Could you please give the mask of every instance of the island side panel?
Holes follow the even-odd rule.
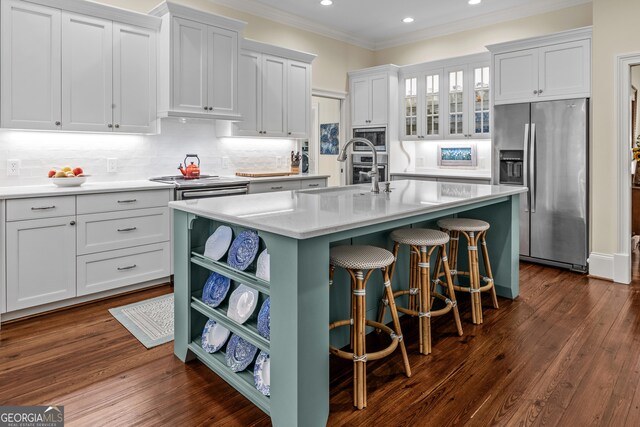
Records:
[[[329,257],[329,240],[324,236],[311,239],[299,240],[266,233],[262,233],[270,255],[271,271],[270,283],[271,301],[271,356],[271,406],[270,413],[274,426],[326,426],[329,414],[329,288],[328,279]]]
[[[190,224],[195,215],[178,210],[174,210],[173,215],[174,236],[173,240],[174,262],[174,354],[181,360],[185,362],[195,357],[188,349],[188,345],[191,341],[190,332],[191,313],[190,306],[190,272],[191,268],[190,257],[191,252],[190,237]]]

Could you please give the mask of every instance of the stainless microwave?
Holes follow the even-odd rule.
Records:
[[[387,152],[387,131],[386,127],[378,127],[374,128],[353,128],[353,138],[363,138],[369,140],[375,147],[376,151]],[[354,151],[371,151],[371,148],[367,144],[355,142],[353,148]]]

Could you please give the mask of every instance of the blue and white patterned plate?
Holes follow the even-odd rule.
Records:
[[[206,323],[202,333],[202,340],[201,344],[203,349],[209,353],[214,353],[223,347],[227,340],[230,334],[230,331],[211,319]]]
[[[233,241],[230,248],[227,260],[227,263],[232,267],[242,271],[246,270],[248,266],[252,263],[256,256],[259,245],[259,238],[257,232],[249,230],[247,230],[240,233]]]
[[[269,297],[265,299],[262,305],[258,315],[257,329],[260,335],[267,339],[270,339],[270,299]]]
[[[228,366],[230,367],[232,371],[237,372],[245,370],[252,362],[257,352],[257,347],[241,338],[240,336],[233,334],[227,346],[225,358]]]
[[[211,236],[206,240],[205,247],[204,256],[217,261],[225,255],[231,243],[232,237],[232,229],[227,226],[219,226]]]
[[[230,287],[230,279],[216,272],[212,272],[209,276],[203,288],[202,299],[205,304],[215,308],[225,299]]]
[[[256,389],[266,396],[270,396],[270,359],[269,354],[265,353],[264,351],[260,351],[255,364],[254,371],[254,382]]]

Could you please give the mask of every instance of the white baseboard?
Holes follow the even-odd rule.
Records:
[[[631,256],[627,254],[617,253],[613,255],[613,280],[618,283],[629,284],[631,281]]]
[[[605,279],[613,280],[614,276],[614,256],[610,254],[592,252],[589,257],[588,264],[589,262],[589,274],[592,276]]]

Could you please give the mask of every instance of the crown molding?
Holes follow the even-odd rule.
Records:
[[[499,23],[506,22],[523,18],[542,14],[579,5],[591,3],[593,0],[539,0],[534,4],[521,6],[501,11],[489,13],[475,17],[472,19],[464,19],[444,24],[438,25],[411,33],[379,42],[374,44],[374,50],[380,50],[408,44],[479,28]]]
[[[249,39],[241,39],[241,49],[249,51],[263,53],[307,63],[311,63],[317,56],[317,55],[310,53],[293,50],[257,41]]]
[[[344,42],[367,49],[375,51],[404,45],[486,26],[550,12],[570,7],[591,3],[593,0],[538,0],[533,4],[516,7],[506,10],[489,13],[471,19],[467,18],[452,22],[438,25],[381,41],[372,41],[316,23],[312,20],[265,5],[254,0],[209,0],[210,2],[257,16],[263,17],[277,22]]]
[[[162,17],[168,13],[187,19],[215,26],[219,26],[237,31],[241,33],[247,24],[248,23],[242,21],[189,7],[170,1],[164,1],[152,9],[148,14],[153,16]]]
[[[252,0],[209,0],[210,2],[253,15],[268,19],[276,22],[344,42],[370,50],[375,50],[375,43],[317,23],[305,18],[283,11],[273,8]]]
[[[564,31],[548,35],[547,35],[494,44],[486,46],[491,53],[496,54],[512,51],[528,49],[540,46],[567,42],[577,40],[588,39],[592,39],[592,26]]]

